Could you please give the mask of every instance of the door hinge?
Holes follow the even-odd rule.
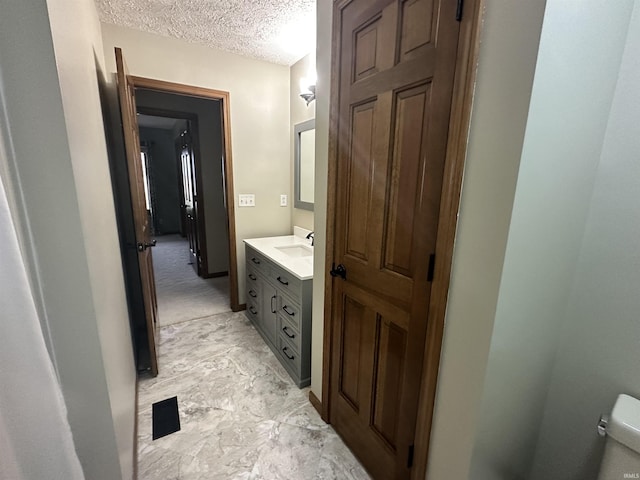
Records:
[[[434,277],[435,261],[435,254],[431,254],[429,258],[429,262],[427,276],[427,280],[428,282],[432,282]]]
[[[457,0],[456,17],[456,19],[459,23],[462,19],[462,17],[464,0]]]
[[[414,450],[414,445],[410,445],[408,451],[407,467],[410,468],[413,466]]]

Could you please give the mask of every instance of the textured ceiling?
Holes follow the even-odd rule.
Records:
[[[136,29],[165,36],[173,37],[242,55],[284,65],[291,65],[315,48],[315,10],[316,0],[95,0],[102,22]]]

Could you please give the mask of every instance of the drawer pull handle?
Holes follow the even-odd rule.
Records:
[[[282,329],[282,330],[288,337],[292,339],[295,338],[295,334],[290,334],[287,328],[287,326],[284,326]]]
[[[281,284],[285,285],[289,285],[289,282],[288,281],[282,280],[280,276],[278,276],[277,279]]]
[[[271,297],[271,313],[276,313],[276,309],[274,309],[273,302],[276,298],[276,295],[275,295]]]
[[[290,310],[289,309],[287,305],[284,305],[282,308],[287,314],[291,316],[295,316],[295,312]]]
[[[295,359],[295,356],[290,356],[287,352],[287,347],[283,347],[282,350],[285,355],[288,359],[293,360]]]
[[[250,296],[254,298],[257,298],[257,293],[255,291],[251,290],[250,289],[249,294]]]
[[[259,260],[254,257],[251,258],[253,259],[251,259],[254,264],[258,264],[259,265],[261,263],[260,260]]]
[[[258,313],[256,309],[252,306],[250,306],[249,309],[250,312],[255,315],[256,314]]]
[[[249,273],[249,278],[254,281],[258,278],[254,276],[256,275],[250,274]]]

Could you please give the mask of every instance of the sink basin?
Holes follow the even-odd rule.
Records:
[[[294,258],[309,257],[313,256],[313,250],[311,247],[304,245],[293,245],[287,246],[275,247],[276,249],[289,256]]]

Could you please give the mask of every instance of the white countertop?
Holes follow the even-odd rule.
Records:
[[[306,234],[302,235],[302,233],[310,231],[296,227],[295,231],[298,235],[293,235],[248,239],[244,239],[244,242],[301,280],[313,279],[313,256],[301,257],[292,257],[275,247],[285,247],[299,245],[303,245],[310,247],[311,241],[305,238]]]

